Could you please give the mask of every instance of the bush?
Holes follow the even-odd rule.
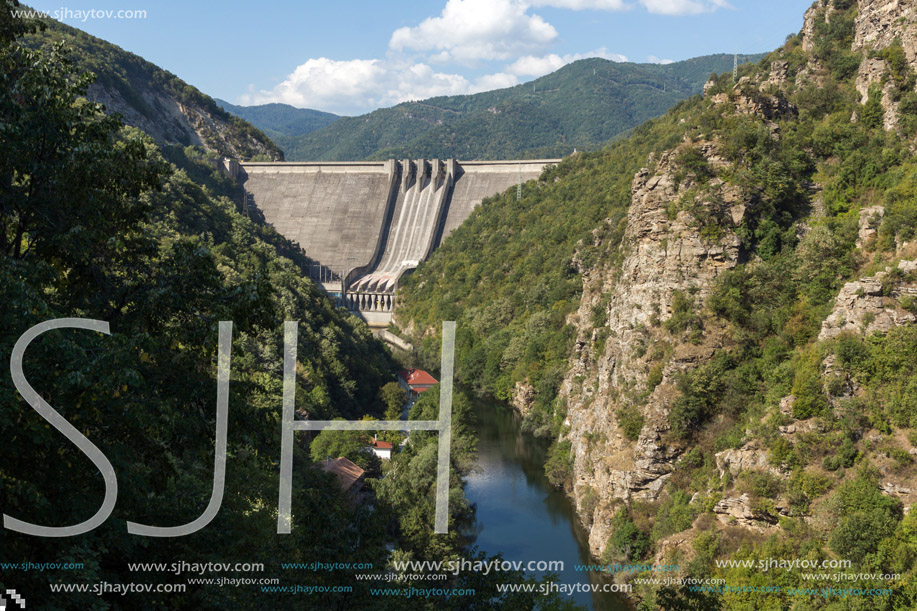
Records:
[[[637,441],[644,424],[644,417],[642,411],[639,407],[632,405],[619,407],[615,413],[618,425],[628,440],[633,441]]]
[[[689,328],[702,329],[702,321],[698,315],[694,312],[694,301],[683,292],[677,290],[673,293],[672,302],[672,314],[664,323],[666,330],[673,334],[683,332]]]
[[[603,562],[610,563],[620,560],[638,560],[644,557],[650,549],[650,538],[637,527],[626,510],[620,509],[612,519],[611,524],[612,533],[608,540],[602,556]]]
[[[837,449],[835,454],[826,457],[823,461],[823,467],[827,470],[834,471],[840,468],[849,468],[854,464],[859,453],[853,443],[849,438],[845,438]]]
[[[791,391],[796,397],[793,407],[793,416],[798,419],[807,419],[824,412],[829,405],[823,391],[820,368],[821,364],[821,355],[815,346],[800,354],[796,362],[793,386]]]
[[[678,532],[691,528],[692,523],[699,513],[698,509],[690,505],[690,495],[681,490],[674,492],[660,504],[656,514],[656,519],[652,531],[653,540],[658,540]]]
[[[572,445],[570,441],[555,442],[549,449],[547,459],[545,463],[545,473],[550,483],[554,486],[559,488],[563,487],[571,475],[572,469],[572,460],[571,455]]]
[[[829,539],[829,546],[841,557],[859,562],[876,551],[881,540],[892,535],[902,516],[902,506],[900,501],[883,495],[872,480],[862,476],[840,486],[832,499],[832,513],[837,522],[837,526],[833,531]]]

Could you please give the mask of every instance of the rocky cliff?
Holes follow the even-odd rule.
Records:
[[[682,393],[677,383],[680,373],[696,369],[730,347],[732,334],[704,306],[721,273],[747,261],[740,235],[754,209],[753,197],[727,178],[740,171],[721,156],[717,135],[708,140],[687,140],[676,148],[650,157],[648,166],[635,175],[622,245],[606,255],[606,265],[584,271],[582,300],[569,321],[576,329],[575,349],[560,391],[560,401],[567,409],[561,440],[569,441],[572,472],[567,488],[589,533],[590,550],[600,557],[612,532],[612,518],[619,509],[634,502],[657,503],[678,488],[666,485],[689,445],[671,434],[671,405]],[[912,3],[892,0],[859,0],[849,50],[859,62],[854,85],[863,106],[875,95],[881,104],[881,126],[890,131],[900,130],[900,90],[904,73],[917,67],[917,10]],[[781,138],[777,119],[792,123],[800,115],[786,91],[828,81],[833,57],[818,57],[829,22],[850,16],[832,3],[817,2],[806,14],[801,36],[804,64],[788,79],[791,61],[777,56],[724,92],[712,80],[705,89],[708,104],[728,107],[727,115],[748,117],[768,127],[774,139]],[[913,262],[905,262],[844,285],[817,339],[827,341],[846,333],[870,335],[913,323]],[[775,405],[758,424],[751,425],[740,443],[715,455],[720,481],[729,481],[745,473],[761,473],[787,482],[791,470],[757,436],[767,429],[792,444],[822,430],[817,418],[798,418],[792,394]],[[801,515],[783,495],[764,505],[726,483],[722,492],[707,490],[694,495],[713,499],[706,508],[726,527],[765,533],[777,527],[779,516]],[[826,394],[835,406],[840,397],[853,398],[859,389],[854,379],[840,390],[831,356],[819,364]],[[857,248],[870,249],[885,211],[879,205],[861,211]],[[797,236],[804,236],[822,210],[817,183],[811,183],[809,204],[795,222]],[[690,537],[681,535],[657,543],[658,556],[690,552]],[[885,493],[908,500],[912,484],[889,475],[883,466]],[[689,150],[707,174],[693,177],[680,166]],[[530,389],[517,386],[517,404],[526,404],[522,392]],[[895,52],[905,57],[908,68],[895,64]],[[850,121],[862,121],[866,111],[857,110]],[[711,231],[710,219],[716,219],[717,231]]]
[[[678,156],[690,150],[700,155],[714,172],[728,165],[717,154],[713,142],[685,143],[681,148],[666,152],[635,176],[621,253],[622,264],[589,272],[585,277],[583,299],[571,322],[579,329],[575,354],[559,396],[567,402],[567,431],[563,437],[572,443],[574,479],[571,491],[585,523],[590,526],[590,549],[599,555],[608,536],[617,501],[635,499],[656,500],[684,447],[665,438],[669,427],[667,407],[676,392],[674,374],[710,358],[723,344],[722,328],[705,328],[687,312],[706,300],[712,281],[724,270],[733,267],[740,259],[740,242],[732,229],[742,223],[746,210],[741,192],[717,179],[710,180],[703,194],[690,194],[695,181],[683,176],[679,182]],[[705,235],[699,219],[710,213],[722,215],[726,228],[720,235]],[[587,322],[596,307],[601,308],[608,322],[597,329]]]

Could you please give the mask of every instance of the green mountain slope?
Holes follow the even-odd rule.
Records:
[[[914,447],[917,443],[917,373],[912,363],[917,344],[917,247],[917,162],[913,153],[917,130],[917,26],[904,2],[820,0],[807,12],[804,30],[756,65],[742,66],[738,83],[728,74],[713,80],[705,98],[692,97],[600,152],[572,156],[524,186],[521,201],[512,191],[485,201],[399,289],[396,322],[426,356],[435,344],[439,320],[458,320],[456,374],[465,382],[516,405],[530,431],[556,439],[546,471],[574,499],[595,556],[605,562],[676,563],[694,579],[719,578],[730,588],[700,592],[683,587],[633,587],[647,608],[744,609],[748,608],[911,609],[917,596]],[[850,562],[849,568],[806,577],[799,571],[762,572],[759,568],[721,567],[715,561],[732,558],[760,568],[767,558],[804,558]],[[851,573],[865,574],[858,588],[883,588],[883,596],[843,596],[829,591]],[[793,595],[795,586],[818,590],[818,599]],[[773,586],[766,591],[741,589],[745,586]]]
[[[309,109],[301,109],[285,104],[275,103],[252,106],[238,106],[219,99],[214,99],[216,103],[228,112],[250,123],[260,129],[284,150],[294,145],[298,138],[328,125],[341,118],[335,114]]]
[[[472,159],[501,159],[563,156],[575,150],[593,148],[655,116],[660,115],[677,102],[700,92],[703,82],[710,74],[732,70],[732,55],[712,55],[667,65],[619,63],[597,58],[580,60],[524,85],[471,95],[433,98],[417,102],[409,102],[356,117],[344,117],[329,126],[296,139],[283,149],[290,160],[340,160],[430,157]],[[761,56],[741,56],[743,61],[756,61]]]
[[[108,42],[51,19],[45,19],[46,30],[25,37],[25,44],[35,47],[63,41],[73,51],[72,58],[78,71],[92,71],[98,78],[88,89],[87,95],[91,100],[102,103],[109,112],[119,113],[126,124],[142,129],[162,144],[197,145],[223,155],[239,159],[283,159],[283,153],[267,136],[254,126],[222,109],[214,100],[170,73],[136,55]]]
[[[49,329],[29,345],[21,364],[31,387],[104,454],[117,479],[117,498],[109,516],[80,536],[28,536],[3,525],[0,544],[8,558],[56,558],[76,565],[63,576],[55,570],[4,571],[0,586],[22,592],[31,608],[302,609],[303,601],[286,590],[199,584],[165,593],[139,587],[100,591],[92,586],[158,583],[164,571],[145,576],[128,563],[176,565],[245,562],[276,585],[291,576],[280,563],[356,562],[385,567],[393,545],[406,558],[488,560],[465,544],[474,514],[463,497],[461,471],[471,463],[474,450],[468,399],[455,393],[449,535],[433,535],[436,435],[419,436],[391,461],[383,483],[380,461],[365,451],[367,440],[359,435],[332,438],[333,431],[320,436],[333,456],[345,454],[366,468],[367,484],[377,491],[354,506],[343,496],[337,481],[309,457],[309,438],[302,432],[294,437],[290,534],[277,533],[285,322],[297,321],[297,352],[293,384],[297,417],[360,419],[402,407],[391,356],[361,320],[337,307],[305,273],[310,262],[294,244],[242,212],[242,190],[217,168],[221,153],[196,146],[160,145],[137,128],[127,127],[84,97],[91,77],[74,72],[68,49],[15,42],[30,28],[11,16],[17,2],[0,1],[0,302],[0,352],[10,356],[21,335],[35,325],[59,318],[93,320],[97,327]],[[68,441],[23,398],[10,375],[0,380],[0,432],[4,439],[0,476],[4,514],[41,526],[77,525],[93,515],[114,488],[80,449]],[[379,597],[347,571],[316,571],[309,583],[324,589],[319,608],[404,610],[403,597]],[[503,578],[538,584],[519,571],[486,577],[471,571],[450,577],[449,587],[473,589],[494,607],[527,609],[544,602],[557,609],[560,596],[497,591]],[[224,489],[213,497],[219,334],[225,321],[231,323]],[[126,522],[165,527],[187,525],[201,516],[212,497],[220,499],[218,513],[202,528],[187,536],[147,537],[129,533]],[[436,419],[435,392],[413,406],[418,419]],[[465,600],[425,602],[410,608],[466,609]],[[181,584],[190,569],[172,570],[169,583]],[[62,581],[87,588],[53,590]]]

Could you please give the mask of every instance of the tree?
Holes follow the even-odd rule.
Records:
[[[310,454],[313,461],[319,463],[329,458],[344,457],[363,467],[368,463],[369,454],[366,450],[368,446],[368,439],[365,431],[343,431],[323,430],[313,439],[310,445]]]
[[[406,391],[396,382],[389,382],[380,389],[380,394],[382,401],[385,406],[385,416],[386,420],[399,420],[406,401]]]

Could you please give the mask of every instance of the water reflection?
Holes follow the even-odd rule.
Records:
[[[471,502],[476,504],[476,544],[484,551],[491,553],[502,552],[506,561],[563,560],[565,569],[560,575],[560,583],[610,583],[605,576],[574,571],[574,565],[591,563],[588,554],[587,535],[580,527],[567,498],[548,483],[543,469],[548,443],[521,431],[519,415],[497,402],[485,399],[474,399],[478,434],[478,456],[474,470],[467,479],[466,494]],[[625,611],[629,607],[619,595],[603,593],[594,594],[578,593],[573,596],[577,603],[595,611]]]

